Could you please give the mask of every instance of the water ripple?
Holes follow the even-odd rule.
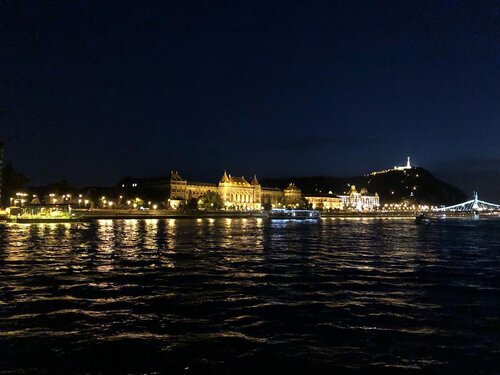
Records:
[[[425,227],[415,226],[412,221],[369,219],[344,220],[327,218],[318,222],[268,221],[259,219],[103,220],[84,225],[62,224],[0,224],[0,372],[85,373],[156,373],[168,371],[189,373],[360,372],[367,371],[496,374],[500,352],[500,221],[447,220]]]

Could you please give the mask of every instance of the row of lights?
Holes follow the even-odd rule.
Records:
[[[59,200],[56,193],[50,193],[49,195],[51,204],[63,203],[67,203],[71,200],[72,196],[71,194],[63,194]],[[10,205],[23,204],[27,202],[28,193],[18,192],[16,194],[16,198],[10,197]],[[113,201],[107,200],[105,196],[102,196],[101,199],[103,206],[112,208],[116,204]],[[78,204],[80,207],[82,203],[87,207],[91,202],[87,199],[83,199],[83,195],[79,193],[78,198]],[[127,206],[137,208],[138,206],[137,201],[143,201],[139,198],[136,198],[135,201],[127,200]],[[156,210],[159,206],[156,204],[152,204],[152,202],[148,200],[148,207]],[[32,194],[33,199],[37,199],[37,194]],[[123,196],[119,196],[120,202],[123,198]]]
[[[421,205],[409,205],[405,203],[399,204],[395,203],[387,204],[388,203],[384,204],[384,209],[389,210],[415,210],[415,209],[424,211],[437,209],[437,206]]]

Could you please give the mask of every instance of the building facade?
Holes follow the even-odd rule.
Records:
[[[171,172],[170,187],[170,208],[177,208],[180,202],[200,198],[208,192],[214,192],[219,194],[223,201],[226,209],[247,210],[257,210],[262,208],[263,204],[268,203],[274,205],[278,203],[283,194],[282,190],[270,188],[262,188],[255,174],[250,182],[246,180],[243,176],[233,176],[225,171],[217,184],[201,182],[191,182],[184,179],[180,176],[178,172]]]
[[[270,205],[274,206],[278,205],[281,201],[283,197],[283,191],[278,188],[261,187],[261,200],[262,206],[266,205]]]
[[[333,196],[306,196],[305,198],[311,206],[312,209],[339,210],[343,210],[344,206],[342,198]]]
[[[367,211],[376,209],[380,206],[380,202],[378,194],[370,195],[364,192],[357,192],[355,185],[351,185],[351,190],[345,195],[339,195],[339,198],[341,198],[343,207],[345,209],[352,209],[362,211]]]
[[[299,203],[302,197],[302,194],[300,189],[292,182],[284,189],[283,193],[285,200],[286,203],[290,204],[294,204]]]
[[[208,192],[214,192],[219,194],[226,209],[243,210],[258,210],[269,204],[274,207],[284,204],[286,206],[297,204],[303,200],[301,190],[292,182],[284,189],[262,187],[255,175],[250,182],[242,176],[235,177],[225,171],[217,184],[201,182],[193,182],[183,179],[178,172],[171,171],[169,208],[179,208],[182,202],[186,202],[192,199],[199,199]],[[336,196],[305,196],[307,201],[313,209],[339,210],[348,209],[363,210],[367,211],[378,208],[380,204],[378,194],[370,195],[363,189],[359,193],[353,184],[348,194]]]

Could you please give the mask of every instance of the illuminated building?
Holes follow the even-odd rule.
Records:
[[[330,196],[305,196],[306,199],[313,209],[337,210],[343,210],[344,206],[342,198],[338,197]]]
[[[264,203],[277,204],[283,194],[281,190],[273,188],[263,188],[260,184],[255,175],[249,183],[243,176],[233,176],[225,171],[217,184],[201,182],[193,182],[183,179],[178,172],[172,171],[170,181],[170,206],[176,209],[181,202],[200,198],[208,192],[215,192],[219,194],[226,208],[231,209],[243,210],[250,209],[260,209]]]
[[[211,183],[199,182],[189,182],[181,177],[178,172],[172,171],[170,181],[170,199],[187,201],[193,198],[200,198],[209,191],[218,192],[218,188],[216,184]]]
[[[372,210],[380,206],[380,202],[378,194],[376,193],[373,195],[368,195],[366,189],[362,189],[361,192],[357,192],[355,185],[351,185],[351,190],[345,195],[339,195],[339,198],[341,198],[343,207],[345,209],[368,210]]]
[[[292,181],[284,190],[284,194],[285,200],[288,203],[298,203],[301,199],[302,196],[301,191]]]
[[[262,187],[261,196],[261,201],[262,205],[267,204],[269,204],[273,206],[277,205],[282,199],[283,197],[283,192],[278,188],[276,188]]]
[[[220,180],[217,184],[201,182],[193,182],[183,179],[178,172],[172,171],[170,179],[170,191],[169,208],[179,208],[182,202],[187,202],[192,199],[198,199],[209,192],[215,192],[219,194],[226,208],[240,210],[261,209],[265,203],[275,206],[281,203],[288,205],[300,204],[302,200],[302,191],[292,182],[283,190],[276,188],[267,188],[261,186],[255,175],[249,183],[243,176],[236,177],[224,172]],[[356,191],[354,184],[347,195],[333,196],[306,196],[307,201],[312,207],[330,210],[343,209],[372,210],[379,206],[379,194],[371,195],[367,194],[366,189],[362,189],[361,192]]]
[[[184,206],[192,200],[199,200],[208,193],[217,193],[221,198],[224,208],[230,210],[259,210],[268,205],[275,207],[280,206],[293,207],[305,204],[301,189],[292,182],[282,190],[278,188],[263,187],[255,175],[250,181],[241,176],[234,176],[224,171],[220,180],[216,183],[190,181],[184,178],[176,171],[172,171],[169,177],[134,179],[128,177],[120,182],[123,195],[129,197],[139,197],[146,199],[153,197],[155,202],[165,202],[165,207],[172,209],[178,209]],[[379,195],[369,195],[365,188],[358,193],[354,185],[348,194],[337,196],[332,194],[325,196],[312,195],[305,197],[312,208],[320,208],[328,210],[346,209],[369,210],[379,207]]]
[[[250,183],[243,177],[234,177],[224,172],[218,187],[219,187],[219,193],[223,200],[226,207],[230,207],[238,209],[261,209],[261,187],[255,175]]]

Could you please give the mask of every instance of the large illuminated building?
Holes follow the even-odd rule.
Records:
[[[366,189],[361,189],[360,193],[356,189],[355,185],[351,185],[351,190],[347,194],[338,196],[342,201],[342,205],[344,209],[352,209],[361,211],[362,210],[367,211],[372,210],[380,206],[380,200],[378,194],[376,193],[373,195],[369,195]]]
[[[283,194],[280,189],[270,188],[263,188],[258,181],[256,176],[249,182],[242,176],[233,176],[225,171],[217,184],[212,183],[187,181],[180,176],[178,172],[172,171],[170,181],[170,207],[177,208],[181,202],[187,201],[200,198],[208,192],[214,192],[219,194],[223,201],[225,207],[229,209],[245,210],[260,209],[264,203],[277,204]]]

